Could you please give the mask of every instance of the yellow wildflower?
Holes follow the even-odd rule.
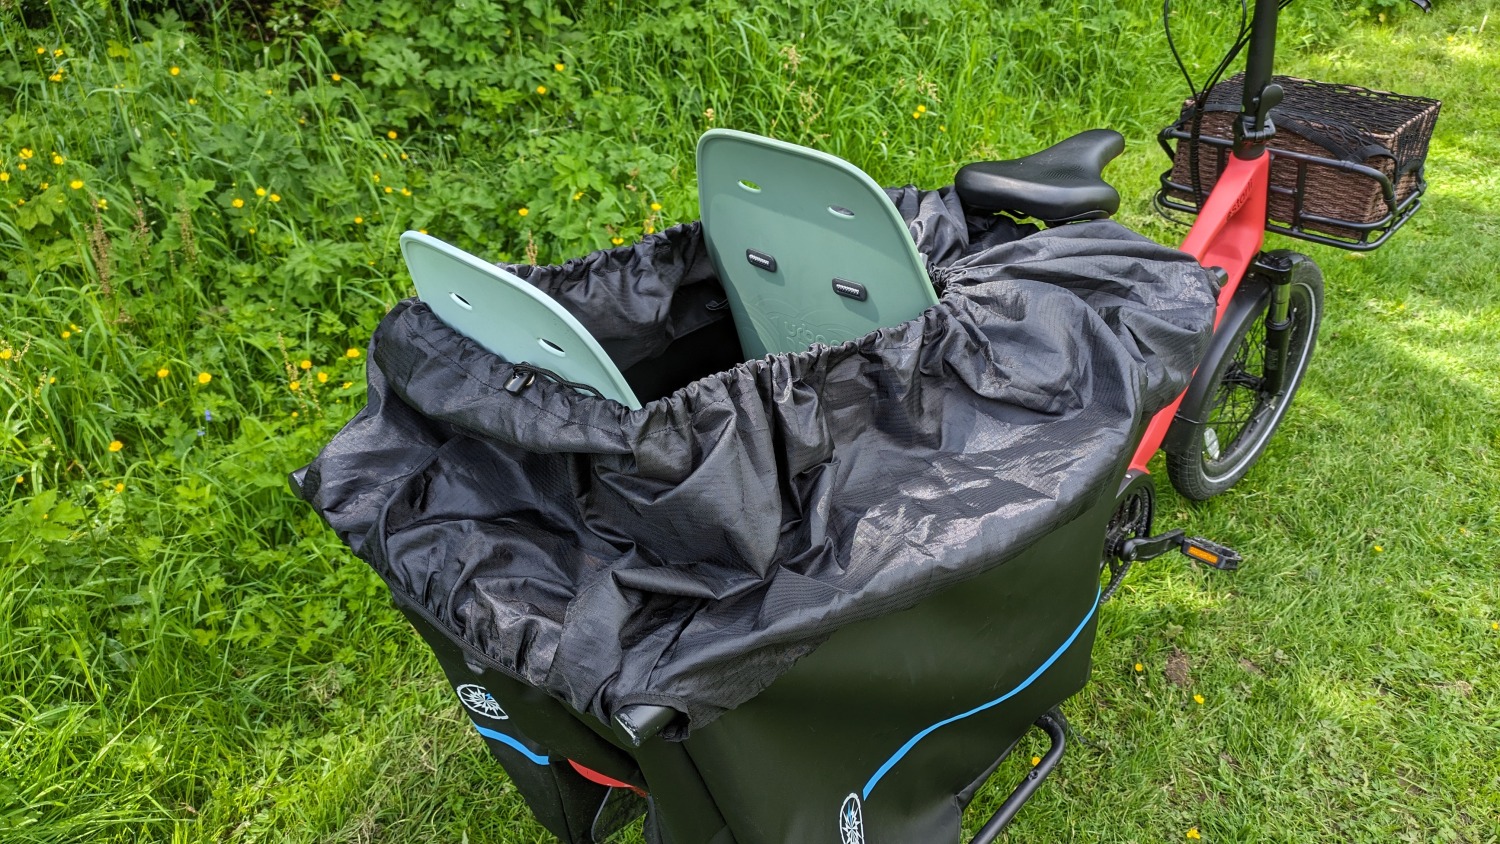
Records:
[[[292,418],[296,418],[300,416],[298,411],[293,411],[289,414]]]
[[[110,452],[120,452],[124,447],[123,442],[116,440],[112,440],[107,447]]]
[[[8,348],[0,349],[0,360],[10,360],[14,355],[13,349]]]
[[[198,102],[196,98],[189,97],[188,102],[189,105],[197,105]]]
[[[540,85],[535,88],[537,95],[543,95],[547,94],[548,90],[545,85]]]
[[[1200,840],[1201,836],[1197,827],[1192,827],[1186,832],[1186,837],[1191,840]]]
[[[237,208],[242,208],[245,204],[243,199],[236,197],[231,202],[232,207]]]
[[[273,193],[269,197],[270,201],[274,203],[278,203],[281,201],[281,197],[277,194]]]
[[[304,359],[299,363],[299,367],[303,370],[309,370],[312,366],[312,362],[308,359]]]
[[[523,207],[517,210],[518,216],[525,217],[529,215],[529,209],[525,207]]]
[[[384,193],[389,194],[394,192],[394,188],[390,186],[384,186]]]
[[[118,494],[118,493],[122,493],[125,489],[125,484],[122,482],[117,482],[114,487],[114,491]]]
[[[584,196],[584,192],[578,190],[573,196],[573,201],[578,201]]]
[[[1199,694],[1194,694],[1193,699],[1196,704],[1201,705],[1205,704],[1205,699],[1203,695]]]
[[[380,182],[380,174],[377,172],[372,174],[372,181],[376,182]]]
[[[108,210],[108,203],[107,199],[99,198],[96,202],[97,208],[101,210]]]
[[[1382,553],[1384,550],[1383,546],[1379,545],[1374,545],[1373,550],[1377,553]]]
[[[353,221],[356,225],[364,223],[364,218],[361,216],[355,216]]]
[[[61,337],[64,339],[69,339],[72,335],[72,331],[68,330],[63,330],[61,333]]]
[[[25,171],[28,167],[27,163],[22,162],[17,164],[19,171]]]
[[[360,357],[361,353],[359,349],[350,347],[345,354],[346,358],[352,359],[356,359]]]
[[[9,171],[0,171],[0,183],[11,181],[10,180],[11,177]]]
[[[410,197],[412,195],[412,191],[408,188],[404,187],[401,190],[401,194],[406,197]]]
[[[916,119],[921,117],[921,113],[916,111],[915,111],[911,113],[912,118]]]
[[[561,63],[555,63],[553,66],[555,71],[560,72],[565,71],[565,64]]]
[[[176,66],[172,66],[169,70],[169,74],[175,77],[180,74],[180,68]]]
[[[56,83],[62,81],[63,75],[60,70],[48,76],[49,81]]]
[[[342,389],[347,389],[352,386],[352,382],[346,380],[341,386]]]
[[[1137,662],[1134,666],[1134,670],[1139,673],[1144,671],[1144,667],[1142,663]]]
[[[247,227],[247,233],[251,235],[256,234],[257,230],[255,226]]]
[[[197,376],[197,380],[199,384],[204,385],[208,384],[212,379],[213,376],[210,373],[206,372],[200,372]]]
[[[401,161],[402,160],[408,160],[408,155],[404,152],[400,154]]]
[[[61,57],[64,55],[64,51],[61,47],[53,51],[53,57]]]
[[[156,375],[159,379],[164,379],[170,376],[170,369],[163,367],[157,370]]]
[[[946,127],[945,125],[941,125],[938,127],[940,132],[946,132]]]
[[[84,186],[84,182],[79,179],[74,179],[69,183],[69,187],[74,190],[80,189]]]
[[[57,380],[56,376],[49,376],[47,384],[52,385],[56,384]]]
[[[45,55],[47,51],[45,47],[40,46],[36,48],[36,55]]]
[[[422,234],[428,234],[428,230],[424,229],[426,228],[422,228],[417,231]]]
[[[54,152],[51,160],[54,165],[62,165],[67,160],[63,156],[55,152]]]
[[[925,113],[927,110],[927,106],[919,104],[916,108],[917,113]]]
[[[25,480],[24,476],[18,475],[15,481],[16,484],[24,484]]]
[[[34,155],[34,151],[29,148],[22,148],[19,153],[20,157],[23,159],[31,159]]]
[[[257,197],[265,197],[267,193],[266,189],[262,187],[257,187],[254,191]]]
[[[623,244],[624,240],[623,238],[616,236],[611,238],[611,243],[616,246]]]
[[[300,391],[301,388],[301,384],[299,380],[294,380],[290,382],[289,386],[292,391]]]
[[[333,73],[330,78],[333,82],[337,83],[342,80],[342,76],[337,73]]]
[[[1041,758],[1040,756],[1033,756],[1031,759],[1031,765],[1034,767],[1040,764]]]
[[[662,207],[659,203],[653,202],[650,205],[650,209],[654,212],[661,211]]]
[[[316,374],[316,378],[319,383],[327,383],[329,377],[327,373],[321,371]]]
[[[387,137],[392,140],[398,139],[398,134],[396,130],[389,130],[387,133]]]

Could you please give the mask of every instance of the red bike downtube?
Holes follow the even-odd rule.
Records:
[[[1270,154],[1263,154],[1253,159],[1229,158],[1225,169],[1204,203],[1181,248],[1194,257],[1205,267],[1221,267],[1229,278],[1219,293],[1215,318],[1216,329],[1248,268],[1263,246],[1269,188]],[[1172,403],[1153,417],[1129,467],[1144,472],[1147,464],[1161,446],[1183,398],[1180,394]]]

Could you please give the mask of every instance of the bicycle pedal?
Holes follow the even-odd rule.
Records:
[[[1190,558],[1222,571],[1236,571],[1243,559],[1239,553],[1226,546],[1212,542],[1201,537],[1183,537],[1180,548],[1181,552]]]

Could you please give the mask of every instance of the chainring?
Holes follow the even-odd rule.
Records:
[[[1125,543],[1130,539],[1150,536],[1154,517],[1154,481],[1149,474],[1133,471],[1117,497],[1116,507],[1107,524],[1101,563],[1101,576],[1108,574],[1108,581],[1101,591],[1101,603],[1110,599],[1120,586],[1133,563],[1122,558]]]

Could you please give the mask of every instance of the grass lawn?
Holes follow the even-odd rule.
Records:
[[[125,4],[0,3],[0,255],[0,842],[527,842],[548,840],[467,725],[429,652],[390,604],[384,587],[284,484],[361,405],[365,342],[382,313],[409,292],[395,238],[415,227],[496,259],[558,261],[697,216],[692,146],[710,125],[764,132],[846,156],[885,184],[943,185],[969,159],[1019,155],[1094,125],[1121,129],[1129,147],[1106,173],[1125,198],[1119,220],[1168,243],[1183,236],[1149,207],[1163,159],[1153,134],[1174,117],[1185,90],[1160,33],[1160,8],[1145,0],[1073,0],[1048,4],[819,0],[758,6],[721,0],[468,2],[435,13],[407,0],[277,5],[255,25],[193,5]],[[1008,831],[1005,841],[1500,842],[1500,177],[1500,1],[1440,0],[1426,17],[1394,0],[1302,1],[1284,15],[1278,71],[1442,98],[1425,209],[1384,248],[1364,256],[1271,238],[1313,255],[1327,277],[1327,312],[1312,369],[1267,456],[1235,490],[1200,506],[1161,491],[1158,524],[1225,541],[1247,557],[1241,572],[1219,575],[1169,557],[1137,568],[1101,614],[1093,682],[1063,708],[1079,736],[1061,767]],[[1179,46],[1200,78],[1238,21],[1238,3],[1179,0],[1174,17]],[[975,829],[1032,755],[1028,745],[1010,759],[970,815]]]

